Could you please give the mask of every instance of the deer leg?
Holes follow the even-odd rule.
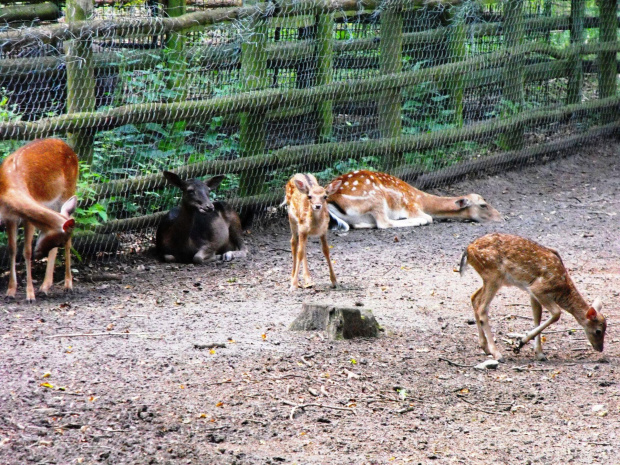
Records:
[[[309,272],[307,256],[307,246],[308,234],[300,234],[299,240],[298,255],[298,266],[302,266],[300,265],[303,264],[303,273],[304,287],[307,288],[314,286],[312,279]]]
[[[533,314],[533,318],[535,326],[537,327],[541,324],[542,311],[542,307],[540,303],[535,297],[532,296],[530,297]],[[542,345],[541,336],[539,333],[535,338],[535,352],[537,360],[542,361],[548,360],[547,359],[543,352]]]
[[[23,254],[26,265],[26,276],[27,280],[26,297],[27,302],[35,302],[35,294],[32,279],[32,241],[35,230],[34,225],[28,222],[25,222],[24,227],[24,249]]]
[[[561,313],[561,308],[552,301],[545,299],[543,295],[535,295],[537,301],[551,313],[551,317],[542,323],[538,325],[532,330],[526,334],[524,338],[519,341],[518,346],[514,349],[517,353],[526,343],[540,335],[543,330],[560,319]]]
[[[476,320],[485,337],[487,349],[486,353],[492,355],[497,361],[501,362],[505,361],[501,353],[497,348],[495,344],[493,334],[489,323],[488,312],[489,305],[495,296],[501,285],[484,281],[482,288],[472,296],[472,303],[474,307],[474,311],[476,316]]]
[[[57,254],[58,248],[53,248],[55,249],[51,249],[48,255],[45,276],[44,280],[39,290],[44,293],[47,294],[49,290],[53,284],[54,267]]]
[[[17,223],[12,221],[5,221],[8,240],[8,244],[10,260],[10,270],[8,287],[6,297],[12,299],[16,297],[17,283],[16,266],[17,244]]]
[[[322,247],[322,251],[327,261],[329,267],[330,279],[332,284],[332,288],[337,288],[337,281],[336,276],[333,269],[332,263],[330,257],[329,248],[326,235],[321,235],[320,239]]]
[[[218,256],[216,256],[215,252],[212,248],[210,244],[199,249],[197,253],[193,256],[193,260],[192,260],[194,264],[201,264],[218,260]]]
[[[486,337],[482,326],[480,320],[477,310],[479,301],[483,288],[479,288],[472,296],[471,299],[474,310],[475,320],[479,335],[479,346],[486,354],[490,354]]]
[[[72,292],[73,290],[72,274],[71,269],[71,237],[69,237],[66,242],[64,247],[65,253],[65,279],[64,292]]]
[[[297,234],[293,233],[291,237],[291,243],[293,266],[291,278],[291,290],[299,288],[299,280],[298,276],[299,272],[298,265],[298,255],[297,251],[298,251],[299,242]]]

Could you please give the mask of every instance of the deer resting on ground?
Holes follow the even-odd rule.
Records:
[[[339,189],[341,182],[337,180],[331,183],[324,189],[312,174],[295,174],[286,185],[286,192],[285,203],[288,207],[288,214],[291,231],[291,243],[293,266],[291,281],[291,289],[299,288],[299,269],[303,264],[303,272],[304,286],[309,287],[313,286],[308,267],[306,249],[308,236],[319,236],[323,253],[328,263],[331,283],[333,288],[337,286],[337,281],[330,258],[327,234],[329,223],[329,214],[327,210],[327,198]]]
[[[211,178],[205,182],[195,179],[184,181],[174,172],[164,171],[164,176],[169,183],[179,188],[183,193],[180,206],[172,208],[162,219],[156,233],[156,252],[160,259],[166,262],[177,262],[201,264],[205,262],[220,260],[229,261],[235,258],[243,258],[248,254],[242,235],[242,224],[239,216],[228,204],[210,201],[210,192],[218,187],[225,177],[220,175]]]
[[[517,354],[523,345],[535,338],[535,352],[537,360],[547,360],[542,349],[541,334],[544,329],[560,319],[562,309],[573,315],[579,324],[583,327],[587,337],[593,348],[599,352],[603,352],[606,327],[606,319],[600,311],[602,306],[599,298],[590,306],[579,293],[568,273],[557,251],[542,246],[532,241],[518,236],[495,233],[478,238],[470,244],[462,255],[460,270],[462,275],[469,263],[483,279],[483,286],[474,293],[471,298],[479,334],[479,344],[486,354],[491,354],[497,361],[503,361],[502,355],[496,347],[489,323],[488,312],[489,305],[500,288],[504,286],[516,286],[529,293],[532,307],[534,323],[536,327],[519,340],[514,350]],[[551,312],[551,317],[541,323],[542,307]]]
[[[358,170],[338,176],[333,182],[340,181],[340,188],[328,197],[330,214],[338,224],[338,229],[347,230],[351,227],[356,228],[390,228],[419,226],[432,223],[433,219],[455,219],[481,222],[502,221],[500,213],[490,205],[479,195],[474,193],[458,197],[440,197],[420,191],[400,179],[386,173]]]
[[[17,230],[21,221],[24,226],[24,256],[26,264],[26,297],[28,302],[35,301],[35,295],[31,272],[31,260],[48,256],[45,277],[39,291],[47,294],[53,283],[54,266],[58,247],[64,244],[65,252],[65,292],[73,289],[71,269],[71,235],[76,221],[71,217],[77,206],[77,199],[75,195],[78,172],[78,158],[72,149],[60,139],[40,139],[29,143],[8,156],[0,166],[0,217],[6,226],[10,259],[10,271],[7,298],[15,298],[17,289],[16,263],[17,249]],[[33,253],[32,244],[35,228],[41,231]]]

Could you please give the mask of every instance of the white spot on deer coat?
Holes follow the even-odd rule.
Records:
[[[354,187],[355,186],[358,185],[358,181],[357,180],[353,182]]]
[[[355,191],[356,189],[356,187],[352,187],[351,191]]]

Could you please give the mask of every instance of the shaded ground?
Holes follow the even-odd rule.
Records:
[[[58,289],[32,306],[24,304],[22,286],[17,301],[0,309],[0,463],[73,463],[267,464],[455,463],[480,464],[620,463],[620,331],[620,240],[620,146],[607,139],[573,157],[495,177],[460,183],[440,193],[479,192],[509,218],[500,226],[445,222],[408,230],[356,231],[329,240],[342,288],[330,291],[326,267],[316,241],[310,246],[310,263],[318,288],[289,293],[289,235],[283,218],[249,236],[253,257],[244,261],[200,267],[162,265],[142,255],[126,262],[80,267],[74,295],[66,297]],[[535,362],[531,345],[513,355],[505,335],[532,327],[527,294],[504,288],[494,302],[490,319],[507,360],[497,371],[480,372],[468,367],[483,361],[469,299],[480,281],[472,270],[462,278],[454,271],[463,249],[473,238],[494,230],[518,233],[558,249],[587,300],[602,295],[609,323],[605,355],[595,353],[589,346],[574,319],[567,314],[546,334],[547,363]],[[380,340],[331,342],[314,333],[292,333],[286,329],[305,301],[327,301],[350,306],[357,302],[373,310],[386,332]],[[117,272],[123,280],[88,283],[86,277]],[[194,344],[223,343],[225,348],[199,349]],[[467,366],[452,366],[439,357]],[[93,335],[57,337],[63,334]]]

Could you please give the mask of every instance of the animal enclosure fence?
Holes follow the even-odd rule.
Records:
[[[81,160],[79,235],[106,234],[155,226],[162,213],[176,203],[177,192],[166,187],[160,171],[171,168],[185,178],[227,174],[219,194],[238,208],[252,207],[258,211],[281,202],[285,181],[296,171],[314,172],[323,183],[350,169],[368,168],[391,172],[424,189],[479,171],[522,165],[619,129],[617,88],[618,18],[615,0],[500,0],[283,0],[264,2],[233,0],[66,0],[66,4],[50,2],[0,2],[0,157],[37,137],[62,137],[74,146]]]

